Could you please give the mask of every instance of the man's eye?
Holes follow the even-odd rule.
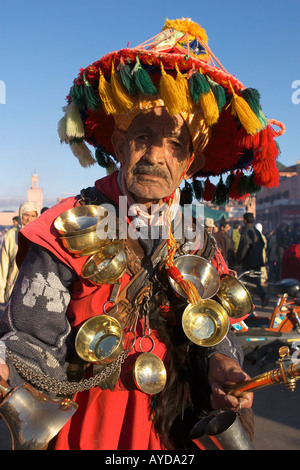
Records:
[[[136,137],[136,140],[141,142],[145,142],[148,141],[149,137],[146,135],[140,135]]]
[[[180,142],[175,140],[172,140],[171,143],[172,146],[176,148],[181,148],[182,146]]]

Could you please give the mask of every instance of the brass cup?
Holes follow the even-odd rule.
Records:
[[[184,255],[174,259],[174,264],[179,270],[185,280],[189,280],[193,283],[202,299],[208,299],[213,297],[218,292],[220,285],[220,277],[216,269],[205,259],[197,255]],[[179,297],[186,298],[186,295],[180,286],[173,279],[169,277],[169,281],[172,288]]]
[[[227,274],[223,274],[221,278],[220,288],[215,297],[215,298],[222,306],[227,312],[230,317],[234,319],[238,319],[250,314],[253,312],[254,307],[251,295],[246,288],[236,277]]]
[[[182,321],[182,327],[187,337],[194,343],[200,346],[209,347],[216,345],[224,339],[227,334],[229,327],[229,319],[226,310],[217,302],[210,299],[200,301],[200,302],[194,305],[189,304],[183,312]]]
[[[133,370],[133,378],[136,385],[138,389],[148,394],[155,394],[161,392],[164,388],[166,384],[166,370],[164,364],[160,358],[155,355],[151,353],[142,353],[138,358],[135,363]]]
[[[93,254],[99,251],[101,248],[106,246],[112,242],[106,235],[105,232],[101,233],[97,229],[98,222],[103,218],[107,216],[107,212],[103,206],[89,205],[86,206],[77,206],[70,209],[57,217],[54,222],[54,226],[58,232],[63,245],[68,251],[77,256],[85,256]]]
[[[127,263],[127,258],[126,253],[122,247],[121,242],[114,242],[101,251],[91,256],[85,263],[82,269],[81,274],[83,278],[88,280],[92,283],[96,285],[109,284],[113,284],[122,277],[126,269]]]
[[[124,335],[123,330],[119,322],[111,316],[102,314],[91,318],[84,323],[78,331],[75,340],[75,347],[77,354],[85,361],[100,364],[112,362],[119,356],[123,349],[124,339]]]

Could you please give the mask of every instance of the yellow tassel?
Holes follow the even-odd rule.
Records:
[[[161,73],[160,86],[159,84],[160,90],[160,96],[164,102],[166,107],[168,108],[168,111],[171,116],[180,113],[182,110],[182,104],[181,102],[182,98],[181,91],[176,84],[176,82],[173,77],[165,72],[164,68],[161,62]]]
[[[231,111],[233,116],[237,116],[242,125],[249,135],[255,135],[263,129],[263,125],[262,124],[249,105],[242,97],[237,95],[234,91],[232,84],[229,82],[233,96],[231,104]]]
[[[200,103],[203,110],[204,116],[204,118],[208,126],[211,126],[217,122],[219,117],[219,110],[217,102],[214,95],[212,91],[211,90],[208,94],[203,93],[200,99]]]
[[[183,75],[180,71],[176,62],[175,66],[177,73],[176,80],[176,84],[178,89],[178,93],[181,97],[181,111],[184,111],[188,113],[192,111],[193,106],[189,91],[187,78],[186,80]]]
[[[134,99],[131,97],[124,87],[122,83],[119,75],[115,71],[114,63],[112,61],[111,82],[111,87],[113,99],[117,102],[118,108],[120,108],[120,110],[125,110],[125,111],[134,107],[135,103]]]
[[[99,71],[100,73],[98,90],[102,103],[103,107],[107,115],[113,114],[117,114],[118,110],[113,98],[111,84],[107,82],[100,68]]]
[[[78,109],[76,105],[72,102],[71,102],[66,111],[65,132],[65,134],[69,140],[71,140],[75,138],[83,138],[84,136],[84,129],[80,114]]]

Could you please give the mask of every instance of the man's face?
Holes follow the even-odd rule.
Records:
[[[29,223],[37,218],[37,213],[34,211],[29,211],[22,214],[22,225],[25,226],[29,224]]]
[[[118,159],[122,164],[127,188],[134,196],[137,202],[159,201],[163,198],[170,195],[179,186],[190,159],[191,140],[189,131],[182,117],[178,115],[171,117],[164,108],[156,108],[137,116],[132,123],[126,133],[120,131],[116,132],[113,141]]]

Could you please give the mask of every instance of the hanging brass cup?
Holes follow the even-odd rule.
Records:
[[[207,347],[213,346],[219,343],[224,339],[228,332],[229,326],[229,319],[226,310],[219,304],[215,301],[210,299],[202,300],[195,305],[189,304],[184,311],[182,318],[182,327],[187,337],[194,343],[200,346]]]
[[[133,370],[133,376],[135,384],[138,389],[148,394],[156,394],[162,391],[166,385],[166,381],[167,377],[166,370],[164,364],[160,358],[154,354],[150,352],[147,353],[143,352],[138,358],[135,363]]]
[[[216,269],[205,259],[197,255],[184,255],[174,259],[174,265],[178,268],[184,279],[192,282],[196,288],[200,297],[203,299],[208,299],[213,297],[218,292],[220,285],[220,277]],[[172,288],[179,297],[183,298],[187,298],[185,293],[179,285],[169,276],[169,281]]]
[[[111,316],[103,314],[91,318],[82,325],[78,331],[75,340],[75,347],[77,354],[85,361],[100,364],[112,362],[120,355],[123,349],[124,341],[124,335],[123,330],[118,320]]]
[[[125,272],[127,265],[127,258],[126,253],[122,247],[122,243],[119,241],[111,243],[111,244],[89,258],[84,265],[81,272],[82,277],[96,285],[109,284],[113,284],[122,277]]]
[[[97,229],[97,225],[100,220],[107,216],[107,212],[103,206],[87,205],[73,207],[57,217],[54,222],[54,226],[60,235],[60,239],[63,245],[68,251],[77,256],[85,256],[93,254],[97,252],[102,248],[110,244],[111,240],[107,237],[105,233],[100,233]]]
[[[220,288],[215,297],[215,300],[221,304],[231,318],[236,320],[246,316],[252,313],[254,308],[252,298],[250,294],[244,285],[235,277],[228,274],[223,274],[221,278]]]

